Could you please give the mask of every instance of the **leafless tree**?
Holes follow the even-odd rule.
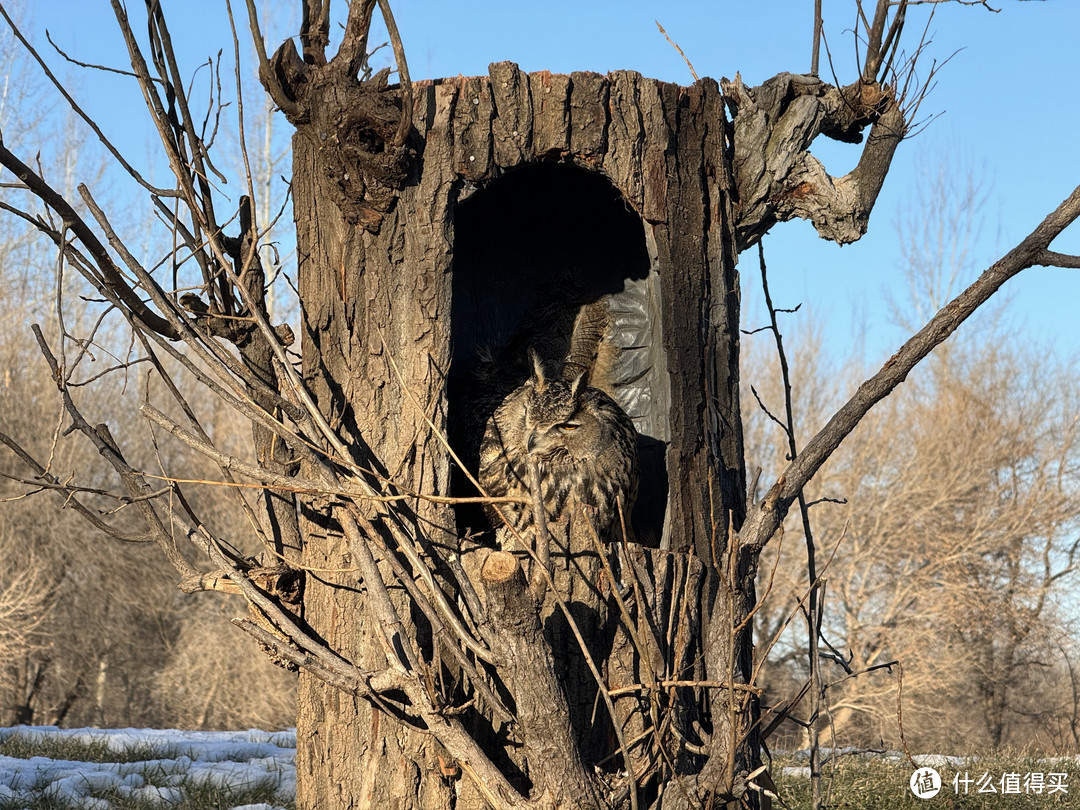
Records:
[[[280,668],[266,666],[266,654],[253,644],[237,645],[232,635],[222,630],[238,611],[234,600],[200,601],[183,612],[179,618],[179,633],[170,649],[167,662],[157,675],[155,687],[163,704],[162,711],[182,727],[201,729],[252,727],[273,729],[290,727],[295,721],[295,678]]]
[[[1067,628],[1054,606],[1072,582],[1080,504],[1069,482],[1077,465],[1076,431],[1069,414],[1075,406],[1074,373],[1039,362],[1003,334],[990,350],[978,351],[971,340],[961,341],[943,362],[935,362],[869,418],[822,473],[810,497],[844,498],[844,503],[823,502],[814,508],[814,532],[828,552],[839,546],[824,575],[828,583],[822,630],[835,649],[825,664],[828,714],[822,716],[831,744],[900,747],[896,694],[902,684],[904,732],[913,749],[1048,745],[1025,718],[1060,713],[1060,699],[1050,684],[1036,695],[1040,669],[1064,664],[1056,647]],[[787,561],[780,576],[787,594],[802,594],[807,586],[799,558]],[[846,677],[892,661],[901,665],[866,677]],[[789,557],[800,531],[793,525],[787,539]],[[792,666],[778,656],[769,666]],[[784,612],[776,606],[772,623]]]
[[[1045,350],[1024,344],[1005,325],[1000,308],[988,308],[970,330],[935,353],[925,369],[871,414],[831,460],[811,486],[814,536],[827,553],[827,600],[823,608],[823,706],[820,723],[833,745],[902,746],[897,699],[902,696],[905,738],[915,749],[1013,746],[1046,748],[1054,745],[1042,727],[1064,716],[1060,675],[1071,668],[1060,641],[1068,635],[1068,619],[1055,607],[1073,583],[1080,505],[1073,482],[1077,466],[1075,369],[1056,366]],[[906,249],[900,259],[910,301],[894,302],[894,311],[903,315],[939,309],[975,267],[969,246],[982,218],[975,174],[946,164],[928,173],[903,222]],[[789,448],[772,417],[783,409],[785,390],[772,345],[757,343],[743,360],[753,391],[744,391],[748,452],[766,465],[780,465]],[[834,406],[830,398],[854,372],[823,367],[821,335],[806,323],[795,333],[792,384],[799,428],[822,420]],[[810,589],[798,542],[806,527],[790,521],[776,592],[788,595],[759,611],[766,638],[782,627],[792,607]],[[791,628],[764,669],[774,701],[801,692],[806,646],[793,637]],[[811,713],[805,700],[792,717],[804,721]]]

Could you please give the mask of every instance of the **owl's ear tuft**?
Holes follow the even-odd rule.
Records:
[[[529,352],[533,367],[532,385],[536,390],[541,391],[546,387],[546,382],[544,369],[541,361],[536,351],[530,348]]]
[[[584,370],[571,381],[571,395],[573,399],[577,399],[587,386],[587,373]]]

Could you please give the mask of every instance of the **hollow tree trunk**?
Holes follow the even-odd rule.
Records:
[[[655,431],[667,480],[644,477],[641,488],[660,488],[667,515],[655,539],[666,550],[638,549],[632,556],[643,575],[661,577],[650,603],[659,618],[674,605],[696,637],[681,639],[679,650],[659,650],[660,659],[699,657],[695,677],[745,681],[752,655],[749,626],[741,624],[753,602],[753,560],[728,548],[729,529],[740,526],[745,500],[737,390],[738,306],[727,126],[719,89],[711,79],[685,89],[622,71],[611,75],[523,73],[509,63],[492,65],[490,76],[415,84],[410,150],[400,176],[385,182],[371,169],[374,150],[357,142],[355,78],[314,72],[304,90],[309,119],[299,122],[294,142],[293,188],[297,221],[304,378],[327,419],[352,448],[355,464],[415,492],[448,494],[450,465],[446,449],[425,421],[425,413],[443,433],[447,423],[447,376],[454,350],[451,332],[455,263],[455,204],[510,169],[544,161],[605,175],[640,221],[650,265],[639,286],[653,313],[649,328],[654,341],[646,413],[636,414]],[[486,805],[480,792],[430,736],[410,730],[363,699],[350,697],[301,672],[297,750],[299,808],[480,808]],[[381,669],[386,661],[354,564],[324,501],[313,500],[303,504],[305,589],[303,618],[319,638],[362,669]],[[716,719],[710,757],[744,772],[756,756],[746,731],[755,709],[745,693],[698,689],[683,695],[678,726],[688,729],[710,709]],[[419,501],[406,516],[430,542],[458,545],[451,509]],[[613,687],[640,682],[642,676],[622,637],[603,650]],[[700,795],[735,791],[731,768],[700,785]],[[595,687],[583,697],[565,682],[569,704],[595,702]],[[693,583],[680,597],[664,598],[664,589]],[[403,620],[410,616],[405,598],[394,594]],[[699,558],[692,576],[685,560]],[[707,639],[715,642],[700,663]]]

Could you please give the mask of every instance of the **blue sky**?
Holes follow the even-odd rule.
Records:
[[[782,308],[801,303],[811,318],[825,319],[829,351],[842,364],[848,357],[879,363],[899,345],[905,334],[891,322],[885,302],[889,296],[903,300],[897,222],[918,204],[919,168],[933,172],[943,161],[971,169],[989,191],[977,240],[972,246],[973,265],[964,282],[1024,236],[1080,182],[1076,140],[1080,119],[1075,97],[1075,37],[1080,31],[1080,4],[1074,0],[998,0],[999,13],[953,4],[938,5],[930,30],[933,42],[923,64],[953,57],[940,73],[922,112],[941,114],[920,134],[901,145],[863,241],[843,248],[821,241],[806,222],[777,225],[765,243],[774,300]],[[513,60],[526,70],[548,69],[552,71],[634,69],[648,76],[686,84],[693,81],[684,60],[655,28],[658,18],[702,76],[733,76],[737,70],[750,85],[782,71],[805,72],[809,65],[812,0],[722,0],[670,3],[604,0],[533,3],[491,0],[398,0],[393,4],[414,78],[481,74],[492,61]],[[1010,315],[1022,338],[1074,354],[1080,347],[1076,313],[1080,299],[1080,271],[1032,268],[1008,284]],[[41,43],[46,25],[56,41],[80,59],[120,64],[114,23],[105,0],[51,0],[34,6],[30,33]],[[219,48],[232,49],[219,0],[165,1],[175,40],[183,44],[193,66]],[[132,142],[135,155],[146,154],[141,100],[133,87],[93,75],[85,79],[90,106],[111,117],[113,133]],[[850,81],[856,61],[850,30],[853,22],[852,0],[825,0],[825,30],[840,81]],[[746,327],[761,325],[756,251],[743,260]],[[823,143],[816,150],[834,175],[844,174],[858,155],[851,147],[831,148]],[[297,27],[299,3],[273,3],[284,31]],[[909,10],[908,45],[913,47],[927,17],[927,5]],[[1074,227],[1053,246],[1063,252],[1080,253],[1080,229]],[[242,38],[247,27],[241,0],[234,0]]]
[[[932,173],[943,160],[976,173],[989,191],[978,241],[972,251],[979,270],[1024,236],[1080,182],[1075,133],[1080,132],[1080,113],[1071,98],[1075,38],[1080,31],[1080,4],[1072,0],[1000,1],[996,15],[982,8],[939,4],[929,30],[933,41],[927,57],[941,62],[960,50],[941,71],[922,112],[942,114],[923,133],[901,145],[865,238],[845,248],[821,241],[806,222],[777,225],[765,246],[774,300],[779,307],[802,303],[811,313],[827,319],[829,344],[838,359],[861,353],[859,334],[865,327],[866,360],[884,359],[899,345],[904,333],[892,324],[883,303],[887,295],[902,299],[897,228],[900,214],[918,204],[919,167]],[[414,76],[437,76],[483,73],[489,62],[510,58],[527,70],[548,68],[553,71],[635,69],[646,75],[682,83],[693,81],[685,62],[656,29],[657,18],[683,50],[700,76],[731,77],[739,70],[747,84],[756,84],[781,71],[803,72],[810,68],[811,0],[680,2],[550,2],[543,4],[472,2],[436,3],[398,1],[396,13]],[[1080,300],[1080,272],[1033,268],[1009,284],[1011,315],[1027,339],[1055,343],[1065,352],[1080,348],[1076,314]],[[856,60],[850,30],[854,21],[851,0],[826,0],[823,13],[838,79],[850,82]],[[747,327],[761,324],[764,315],[757,306],[757,252],[743,259]],[[849,170],[858,154],[852,147],[831,148],[822,140],[816,149],[835,176]],[[909,9],[908,42],[912,48],[926,23],[927,7]],[[1080,233],[1076,227],[1055,244],[1060,251],[1080,253]]]

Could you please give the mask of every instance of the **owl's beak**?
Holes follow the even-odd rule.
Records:
[[[539,437],[535,430],[529,433],[526,443],[526,451],[531,454],[534,450],[538,442]]]

